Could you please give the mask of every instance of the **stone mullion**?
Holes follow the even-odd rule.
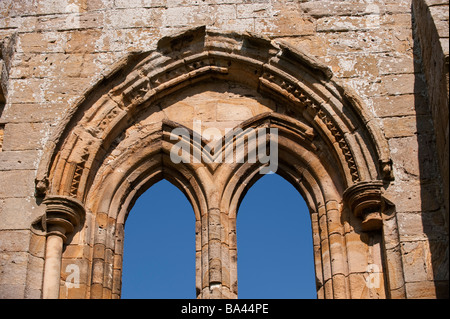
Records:
[[[201,235],[200,233],[201,241],[201,294],[197,297],[200,299],[209,299],[209,265],[208,258],[209,254],[208,227],[208,213],[203,214],[201,217]]]
[[[230,258],[229,254],[228,231],[228,217],[225,213],[221,212],[220,215],[221,233],[220,231],[221,245],[221,259],[222,265],[221,269],[222,279],[221,281],[222,285],[222,293],[224,298],[229,298],[230,294]]]
[[[385,255],[385,261],[386,273],[388,280],[388,287],[389,293],[388,297],[394,299],[402,299],[406,298],[405,280],[404,279],[402,259],[400,241],[398,233],[398,227],[396,215],[391,211],[387,212],[383,212],[383,237],[382,235],[383,243],[383,251]]]
[[[203,276],[202,275],[202,221],[200,220],[196,220],[195,225],[195,254],[196,252],[195,261],[195,270],[196,290],[196,294],[197,298],[201,297],[202,289]]]
[[[112,295],[113,272],[113,262],[114,258],[113,253],[111,249],[106,249],[105,251],[104,272],[103,277],[104,275],[103,282],[103,289],[102,298],[107,299],[111,299]]]
[[[321,248],[319,230],[318,216],[317,212],[311,212],[311,222],[313,238],[313,251],[314,255],[315,273],[316,279],[317,299],[324,299],[323,280],[322,260],[321,255]]]
[[[115,233],[116,219],[108,217],[106,222],[107,226],[107,230],[105,248],[105,263],[104,274],[103,283],[104,281],[103,290],[103,298],[109,299],[112,297],[113,281],[114,266],[114,262],[115,252],[114,254],[115,246]]]
[[[230,286],[230,291],[232,295],[236,298],[238,293],[237,272],[237,248],[236,225],[236,218],[228,218],[228,230],[229,256]]]
[[[208,215],[208,252],[209,280],[209,288],[211,292],[211,298],[213,299],[222,298],[222,257],[221,250],[222,246],[221,235],[221,229],[222,227],[220,219],[220,211],[217,209],[210,209]]]
[[[116,223],[114,241],[115,239],[114,248],[113,264],[112,292],[112,299],[119,299],[121,295],[122,270],[123,260],[124,233],[124,225],[121,223],[117,224]]]
[[[105,260],[107,231],[106,229],[107,223],[107,215],[104,213],[98,213],[96,217],[94,231],[95,229],[94,240],[94,245],[93,254],[91,286],[91,299],[99,299],[103,297],[104,279]]]
[[[381,243],[382,241],[380,232],[375,232],[370,235],[368,248],[369,258],[369,264],[370,266],[367,272],[367,279],[366,277],[367,285],[366,285],[369,289],[369,298],[374,299],[386,299],[385,290],[383,263],[382,260]]]
[[[333,299],[333,287],[331,267],[330,248],[329,246],[328,231],[326,216],[326,210],[325,206],[320,206],[318,209],[318,220],[320,239],[320,247],[321,251],[320,251],[322,263],[323,285],[323,295],[325,299]]]
[[[197,234],[196,255],[196,276],[197,298],[204,299],[233,298],[237,298],[236,280],[236,258],[235,237],[230,239],[228,234],[230,227],[235,229],[234,220],[229,222],[227,214],[221,213],[219,209],[210,209],[207,214],[202,216],[202,221],[196,223]]]
[[[232,252],[230,248],[231,244],[230,239],[230,232],[229,230],[233,221],[230,220],[227,213],[221,212],[221,222],[223,226],[221,234],[222,242],[222,290],[223,298],[232,299],[237,298],[237,294],[232,291],[232,269],[233,265],[231,257]]]
[[[327,224],[331,263],[331,270],[333,281],[333,299],[344,299],[349,297],[348,276],[348,267],[346,259],[345,248],[344,230],[340,220],[339,204],[335,201],[329,201],[326,205]]]

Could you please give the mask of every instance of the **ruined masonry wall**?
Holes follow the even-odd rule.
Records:
[[[238,0],[179,1],[175,0],[1,0],[0,5],[1,80],[0,99],[0,298],[40,298],[42,289],[43,252],[41,238],[32,232],[31,223],[45,212],[39,200],[35,198],[35,176],[44,146],[68,108],[106,72],[110,66],[128,53],[153,50],[158,39],[187,27],[204,25],[223,31],[249,32],[286,41],[329,66],[335,77],[354,89],[363,100],[383,131],[390,148],[395,179],[387,186],[384,196],[394,203],[397,215],[407,298],[448,296],[448,230],[445,226],[446,212],[444,198],[445,191],[448,201],[448,190],[442,191],[441,163],[448,158],[448,123],[438,124],[439,116],[433,120],[429,105],[434,96],[429,66],[423,67],[421,46],[426,48],[426,36],[418,40],[413,29],[412,2],[424,2],[407,0],[291,1],[261,0],[250,1]],[[424,1],[441,4],[439,25],[446,24],[448,33],[448,1]],[[436,155],[436,131],[444,137],[444,148],[439,144],[437,150],[447,149],[446,155]],[[448,34],[432,45],[448,41]],[[447,63],[447,102],[448,98],[448,67]],[[81,256],[84,251],[72,252]]]

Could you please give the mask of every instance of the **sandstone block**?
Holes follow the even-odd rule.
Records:
[[[43,148],[42,141],[45,137],[47,133],[48,125],[41,123],[19,123],[15,124],[7,124],[5,127],[4,139],[3,148],[4,151],[16,151],[35,150]]]
[[[301,4],[301,9],[306,13],[316,18],[320,18],[326,16],[347,16],[367,14],[373,13],[373,9],[366,4],[352,3],[344,3],[336,1],[315,1],[311,2],[305,2]]]
[[[384,130],[387,138],[402,137],[412,136],[420,132],[423,133],[432,131],[433,127],[432,121],[430,117],[426,116],[418,119],[414,116],[403,116],[405,117],[385,118],[383,120]]]
[[[62,33],[54,32],[45,32],[37,33],[34,32],[30,33],[25,33],[20,35],[18,45],[18,52],[31,53],[35,53],[39,54],[44,52],[53,53],[60,52],[64,52],[64,47],[66,40],[67,42],[66,34]]]
[[[261,23],[257,24],[257,27],[255,27],[255,18],[227,19],[227,17],[222,17],[219,21],[219,22],[224,30],[228,31],[249,32],[255,32],[256,29],[263,31],[270,27],[265,23]]]
[[[237,4],[236,8],[237,14],[237,18],[254,18],[258,17],[258,18],[271,16],[270,15],[271,5],[267,3],[247,3],[243,4]]]
[[[0,232],[0,251],[7,252],[19,252],[28,251],[29,247],[30,237],[31,236],[30,231],[26,230],[11,230],[5,231]]]
[[[428,246],[425,241],[415,241],[413,242],[403,242],[402,247],[404,267],[404,274],[406,282],[416,282],[423,281],[431,279],[432,275],[429,271],[432,270],[427,267],[430,263],[430,255],[429,251]]]
[[[415,212],[436,210],[440,208],[440,202],[436,199],[440,197],[437,193],[436,185],[428,183],[420,184],[417,180],[412,182],[399,182],[388,187],[386,194],[396,202],[396,212]]]
[[[430,281],[422,281],[418,282],[407,282],[405,286],[406,286],[406,293],[408,298],[413,299],[435,299],[436,297],[436,288],[434,282]]]
[[[2,200],[0,211],[0,229],[4,230],[11,229],[26,229],[28,228],[33,217],[35,216],[37,217],[39,213],[38,211],[42,212],[42,210],[37,208],[31,202],[30,198],[6,198]]]
[[[46,257],[45,256],[46,236],[42,235],[38,235],[32,232],[30,241],[29,246],[29,251],[31,255],[31,256],[42,259]]]
[[[332,71],[338,76],[344,78],[350,78],[355,76],[355,74],[364,74],[364,76],[368,78],[375,77],[379,75],[379,68],[377,67],[377,63],[378,59],[377,56],[369,56],[365,54],[351,54],[347,55],[341,55],[335,57],[327,58],[327,63],[330,64]]]
[[[66,103],[62,101],[58,102],[52,100],[51,105],[35,103],[19,103],[10,105],[3,113],[3,117],[7,122],[12,123],[25,123],[32,122],[36,123],[41,122],[50,122],[56,118],[60,118],[64,115]]]
[[[10,185],[7,187],[0,187],[0,198],[25,198],[34,194],[35,185],[34,184],[35,172],[33,171],[23,170],[25,171],[19,170],[21,171],[5,171],[0,174],[0,185]],[[11,183],[12,180],[15,183]]]
[[[82,53],[95,52],[101,50],[105,44],[101,41],[102,36],[102,32],[98,30],[83,30],[76,32],[69,32],[67,35],[67,42],[65,43],[64,50],[67,53]]]
[[[38,16],[36,20],[36,27],[38,30],[55,31],[71,30],[76,29],[81,29],[96,28],[104,24],[104,11],[84,12],[80,12],[79,8],[74,7],[73,9],[66,13],[60,14],[48,15],[42,16]]]
[[[381,89],[380,95],[385,95],[383,94],[392,95],[412,94],[414,93],[423,91],[425,87],[425,83],[414,74],[395,74],[393,75],[386,75],[383,79],[383,85]]]
[[[242,105],[239,101],[234,102],[232,101],[220,101],[217,105],[217,121],[233,121],[247,119],[252,117],[252,113],[250,109],[246,106]]]
[[[349,269],[349,273],[362,273],[367,271],[368,259],[369,258],[367,245],[363,242],[361,236],[356,233],[349,233],[345,235],[346,246],[350,262],[348,264]]]
[[[154,27],[152,28],[160,27],[161,20],[157,18],[163,15],[165,10],[161,8],[127,8],[125,9],[121,9],[109,10],[105,15],[105,23],[108,25],[118,29],[128,28],[149,27]]]
[[[22,297],[15,297],[18,298],[23,298],[23,290],[25,286],[26,282],[27,269],[28,261],[28,254],[25,252],[7,252],[1,251],[0,254],[0,286],[2,290],[8,285],[13,286],[21,286],[22,292]],[[5,290],[3,295],[7,296],[8,295]]]
[[[211,21],[208,15],[208,7],[203,7],[204,10],[198,10],[196,7],[190,6],[188,7],[170,7],[164,12],[163,19],[163,24],[167,27],[179,27],[198,24],[201,21],[206,24]]]
[[[375,97],[372,100],[374,109],[376,115],[380,117],[401,116],[407,116],[420,115],[428,113],[428,108],[425,99],[421,95],[417,94],[406,94],[404,95],[391,95]]]
[[[414,73],[416,68],[420,68],[420,65],[417,65],[411,57],[407,55],[397,56],[392,56],[390,53],[385,55],[380,55],[377,60],[378,60],[377,66],[379,69],[381,75],[396,74],[408,74]]]
[[[25,296],[25,285],[17,284],[1,284],[0,282],[0,298],[3,299],[23,299]]]
[[[90,259],[90,247],[82,245],[68,245],[65,247],[64,256],[66,258],[85,258]]]
[[[183,122],[187,119],[189,119],[193,118],[194,113],[194,109],[192,105],[185,103],[180,102],[176,106],[172,106],[164,109],[163,111],[166,115],[167,118],[173,121],[178,122]],[[188,127],[192,127],[192,122]]]
[[[0,170],[29,170],[36,169],[36,163],[39,157],[39,151],[33,151],[16,151],[12,152],[6,151],[0,152]]]
[[[42,280],[43,276],[44,262],[44,258],[32,256],[29,256],[29,262],[28,260],[29,269],[27,275],[27,281],[29,284],[26,289],[27,298],[41,298]]]
[[[317,20],[317,32],[335,32],[358,31],[364,31],[379,28],[380,26],[379,15],[376,20],[370,16],[345,16],[343,17],[329,17],[321,18]]]

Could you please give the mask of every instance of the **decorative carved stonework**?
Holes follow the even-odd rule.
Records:
[[[80,224],[85,214],[85,210],[82,203],[75,199],[68,197],[55,195],[57,196],[47,196],[43,202],[47,206],[43,224],[47,232],[47,236],[56,235],[62,237],[65,243],[67,239],[67,235],[73,232],[76,227]]]
[[[43,202],[46,206],[46,212],[42,220],[43,225],[47,235],[45,255],[45,262],[43,282],[43,290],[42,294],[44,299],[55,299],[59,298],[59,288],[61,269],[61,261],[63,248],[63,244],[67,241],[67,235],[73,232],[76,227],[80,224],[85,214],[85,210],[83,204],[77,200],[66,196],[54,195],[45,198]]]
[[[362,226],[363,230],[368,231],[379,230],[382,226],[382,218],[381,214],[382,206],[382,199],[381,192],[382,182],[378,181],[372,181],[370,182],[362,182],[355,184],[347,189],[344,193],[344,201],[348,204],[354,215],[362,219]]]
[[[333,80],[329,68],[292,47],[249,34],[223,33],[197,28],[186,33],[161,40],[156,50],[131,55],[113,67],[106,77],[95,85],[75,104],[48,144],[36,178],[37,192],[62,194],[69,198],[57,196],[46,199],[48,232],[46,251],[43,296],[47,298],[82,296],[93,298],[120,298],[122,264],[124,237],[123,228],[131,206],[144,190],[163,178],[183,190],[192,205],[196,220],[196,284],[197,298],[237,298],[237,265],[236,216],[242,197],[258,179],[264,163],[237,160],[232,163],[216,162],[221,150],[233,148],[242,140],[247,157],[250,151],[247,134],[226,133],[227,129],[277,129],[277,172],[294,185],[305,198],[310,209],[315,238],[318,298],[347,298],[364,291],[365,297],[386,295],[383,286],[376,290],[363,288],[364,282],[349,291],[349,282],[341,281],[360,276],[362,269],[349,267],[352,256],[362,254],[384,271],[379,248],[368,241],[346,246],[345,230],[337,203],[345,201],[339,191],[349,185],[346,202],[357,216],[355,225],[368,231],[380,229],[381,223],[381,182],[360,183],[367,178],[382,179],[390,173],[390,155],[384,136],[362,102]],[[72,198],[84,199],[95,219],[84,227],[99,227],[94,236],[82,236],[80,243],[92,257],[101,252],[100,247],[109,253],[107,258],[94,257],[88,260],[84,280],[87,284],[84,293],[63,288],[60,295],[61,259],[65,237],[75,229],[83,212]],[[217,128],[223,136],[214,146],[193,127],[200,119],[204,125],[199,129]],[[174,145],[180,141],[190,149],[189,161],[176,163],[170,157]],[[173,131],[177,128],[187,129],[188,137],[180,139]],[[193,161],[197,152],[211,159],[211,163]],[[355,233],[347,237],[361,238]]]
[[[353,182],[358,182],[360,179],[356,163],[350,148],[345,139],[343,135],[334,124],[332,120],[327,116],[325,112],[319,109],[317,113],[318,116],[327,127],[330,131],[336,140],[343,154],[350,172],[351,176]]]

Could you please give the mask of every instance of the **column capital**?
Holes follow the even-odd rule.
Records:
[[[54,235],[60,236],[63,240],[65,243],[68,235],[73,232],[75,228],[80,224],[85,215],[85,209],[83,203],[76,199],[67,196],[55,195],[50,195],[45,198],[43,202],[46,206],[46,212],[43,221],[44,228],[47,232],[47,236]]]
[[[366,181],[357,183],[348,188],[344,193],[343,196],[345,202],[352,211],[354,215],[362,220],[362,229],[366,231],[379,230],[382,228],[382,218],[381,214],[382,206],[382,194],[381,190],[383,185],[382,181]]]

